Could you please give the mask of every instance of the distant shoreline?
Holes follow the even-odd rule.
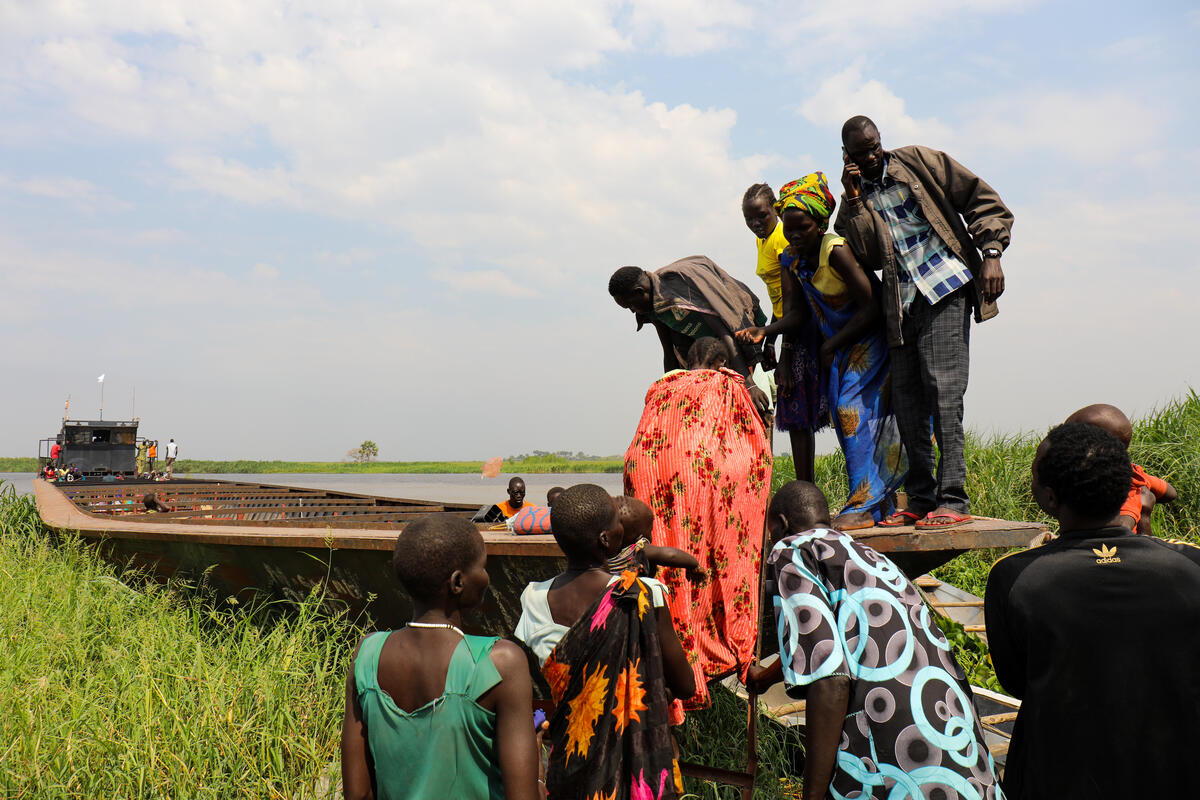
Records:
[[[245,460],[227,461],[180,459],[173,465],[176,474],[281,474],[285,473],[368,474],[380,473],[393,474],[464,474],[481,473],[484,461],[423,461],[401,462],[376,461],[364,463],[336,462],[262,461]],[[545,474],[562,473],[620,473],[623,469],[623,460],[617,459],[574,460],[545,457],[535,457],[521,460],[505,461],[502,469],[507,473]],[[0,458],[0,472],[34,472],[37,468],[37,459],[30,457]],[[163,464],[160,458],[156,465]]]

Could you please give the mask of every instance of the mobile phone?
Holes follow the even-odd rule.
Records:
[[[850,163],[850,158],[848,152],[844,144],[841,149],[842,154],[844,163]]]

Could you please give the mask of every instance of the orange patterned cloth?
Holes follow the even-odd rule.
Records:
[[[652,544],[679,548],[694,555],[709,575],[707,582],[692,584],[680,569],[664,570],[661,577],[670,590],[669,605],[678,635],[696,676],[697,694],[683,703],[686,709],[704,708],[709,704],[707,681],[736,672],[743,677],[754,655],[758,630],[758,606],[765,511],[770,491],[772,458],[766,434],[741,377],[730,370],[674,371],[655,382],[647,392],[644,411],[636,434],[626,454],[624,477],[625,493],[645,501],[655,512]]]

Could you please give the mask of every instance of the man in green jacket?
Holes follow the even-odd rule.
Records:
[[[857,115],[846,122],[842,130],[844,159],[842,208],[834,230],[846,239],[861,262],[883,272],[882,302],[891,354],[894,403],[900,434],[911,464],[906,486],[910,507],[879,523],[892,526],[913,523],[921,530],[959,526],[970,518],[965,483],[963,400],[969,373],[969,340],[971,313],[980,322],[997,314],[995,302],[1005,288],[1000,256],[1009,243],[1013,217],[996,192],[984,181],[944,153],[918,145],[884,151],[878,129],[869,118]],[[941,453],[939,461],[933,445],[933,436]]]

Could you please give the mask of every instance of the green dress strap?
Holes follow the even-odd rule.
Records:
[[[382,648],[391,632],[381,631],[369,635],[363,640],[354,663],[354,670],[356,689],[360,694],[367,689],[379,691],[377,679],[378,663]]]

